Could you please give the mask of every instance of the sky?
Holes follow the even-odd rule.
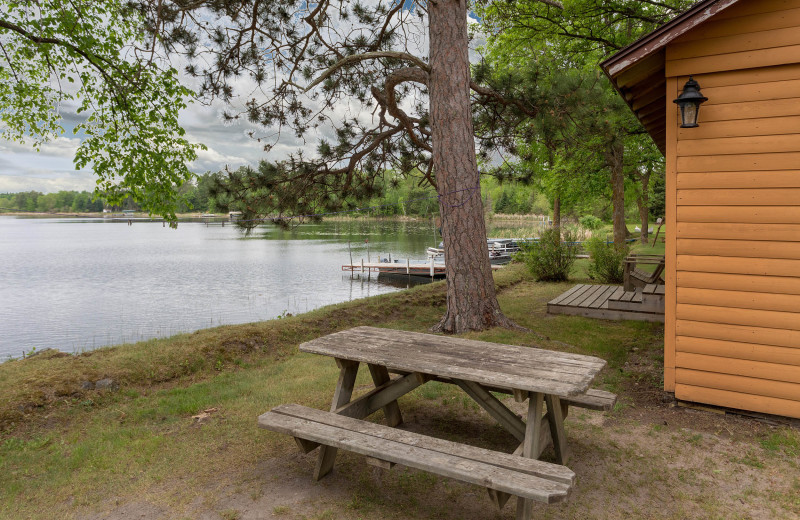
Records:
[[[308,154],[314,154],[317,138],[333,131],[328,129],[304,142],[289,134],[282,135],[267,155],[264,151],[263,145],[246,134],[255,129],[261,136],[265,132],[244,120],[224,123],[221,115],[225,107],[220,101],[209,105],[194,103],[182,112],[180,120],[189,141],[204,144],[208,149],[198,151],[198,159],[189,165],[191,170],[199,174],[219,171],[226,168],[235,169],[244,165],[255,165],[261,159],[279,160],[301,148]],[[81,139],[68,131],[63,136],[41,146],[37,153],[30,145],[0,139],[0,193],[9,193],[32,190],[47,193],[63,190],[93,191],[96,178],[91,170],[75,170],[73,158]],[[77,115],[70,106],[61,106],[61,112],[64,116],[63,126],[69,130],[76,124]],[[417,55],[425,55],[425,48],[417,48]],[[475,60],[475,53],[471,51],[471,58]]]

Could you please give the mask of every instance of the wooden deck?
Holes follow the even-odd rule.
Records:
[[[664,322],[664,286],[651,284],[646,286],[643,290],[633,291],[625,291],[622,286],[596,285],[580,284],[547,303],[547,310],[549,314],[564,314],[611,320],[628,320],[658,322]]]

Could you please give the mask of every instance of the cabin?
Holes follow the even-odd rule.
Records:
[[[664,385],[677,399],[767,414],[800,418],[800,0],[705,0],[600,64],[666,158],[666,235]],[[696,126],[685,124],[674,101],[686,93],[700,92]]]

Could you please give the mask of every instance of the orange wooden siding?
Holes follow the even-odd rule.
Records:
[[[667,103],[667,208],[667,224],[670,231],[667,243],[665,358],[665,387],[680,399],[800,418],[800,0],[766,0],[738,3],[671,43],[666,49]],[[700,110],[699,128],[679,129],[673,99],[691,74],[709,100]]]

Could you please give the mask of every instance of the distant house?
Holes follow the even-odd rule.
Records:
[[[122,210],[122,214],[125,216],[132,216],[135,214],[135,210]]]
[[[706,0],[602,63],[604,70],[666,157],[666,288],[664,386],[679,399],[739,409],[800,418],[800,0]],[[691,75],[708,101],[701,105],[697,127],[680,128],[679,113],[673,101],[683,92]]]

